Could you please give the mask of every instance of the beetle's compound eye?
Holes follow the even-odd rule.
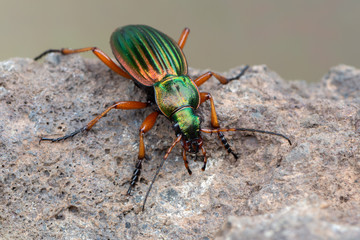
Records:
[[[178,136],[181,134],[181,130],[178,123],[175,123],[173,126],[173,128],[177,137]]]

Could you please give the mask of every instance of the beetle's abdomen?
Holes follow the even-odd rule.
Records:
[[[199,92],[196,85],[191,81],[189,77],[185,76],[172,76],[174,77],[169,77],[161,81],[154,84],[155,99],[158,106],[161,111],[166,117],[170,118],[173,113],[184,107],[190,107],[196,110],[199,105],[200,101],[200,97]]]
[[[175,41],[163,33],[151,27],[143,25],[129,25],[115,30],[112,35],[110,41],[113,53],[120,64],[132,77],[140,83],[146,86],[151,86],[156,82],[160,81],[168,75],[187,75],[187,63],[183,52]]]

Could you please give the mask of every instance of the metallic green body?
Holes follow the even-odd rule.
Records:
[[[193,108],[189,107],[185,107],[183,108],[182,108],[174,114],[173,114],[172,118],[173,122],[178,123],[182,133],[185,138],[185,140],[191,140],[198,139],[200,136],[200,121],[199,117],[195,115],[194,110]]]
[[[193,81],[192,82],[188,76],[172,76],[154,84],[155,95],[155,99],[158,106],[161,111],[165,116],[169,118],[181,108],[186,106],[191,107],[194,109],[198,108],[200,102],[199,93],[197,88]]]
[[[156,82],[160,81],[170,75],[178,76],[187,74],[187,64],[186,59],[181,49],[175,41],[163,33],[151,27],[143,25],[129,25],[116,29],[113,33],[110,39],[110,41],[113,53],[123,69],[129,73],[136,81],[145,86],[151,87]]]
[[[200,95],[196,85],[187,75],[187,64],[186,59],[181,49],[175,41],[166,35],[151,27],[143,25],[129,25],[115,30],[112,35],[110,41],[113,53],[123,69],[141,86],[145,87],[146,89],[153,88],[153,97],[161,112],[170,120],[179,126],[181,133],[187,140],[191,140],[199,138],[200,122],[199,117],[195,115],[194,111],[200,104]]]
[[[194,110],[197,109],[200,103],[200,98],[199,93],[197,87],[191,79],[187,76],[172,76],[154,84],[155,95],[155,99],[158,106],[162,113],[168,118],[174,122],[179,124],[179,127],[184,136],[188,139],[194,139],[199,137],[200,122],[199,117],[195,115]]]

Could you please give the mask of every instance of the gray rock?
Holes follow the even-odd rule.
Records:
[[[257,239],[261,240],[270,239],[356,239],[360,239],[360,228],[357,226],[351,226],[343,224],[339,224],[332,220],[329,221],[329,211],[325,210],[329,207],[328,203],[319,201],[316,196],[300,201],[292,206],[288,206],[274,213],[270,213],[254,216],[230,216],[224,225],[222,230],[218,232],[217,240],[224,239],[231,239],[235,240],[246,239]]]
[[[130,81],[118,76],[97,60],[84,59],[79,56],[66,56],[51,55],[43,62],[35,62],[29,59],[11,59],[0,63],[0,236],[4,239],[210,239],[217,237],[227,239],[264,239],[299,239],[303,236],[315,239],[359,238],[360,206],[359,176],[360,166],[360,107],[358,69],[345,66],[333,67],[320,83],[311,85],[304,82],[286,82],[265,66],[252,66],[244,77],[227,85],[221,85],[213,78],[199,88],[213,95],[221,127],[244,127],[279,132],[289,136],[293,142],[292,147],[283,139],[275,136],[247,133],[227,133],[226,137],[240,157],[237,161],[224,150],[216,135],[203,135],[205,148],[209,157],[206,172],[201,172],[202,162],[189,155],[189,164],[194,174],[189,176],[183,164],[180,146],[174,148],[154,185],[144,213],[141,208],[145,193],[166,151],[176,137],[169,121],[160,116],[152,130],[145,135],[147,154],[151,159],[144,163],[141,177],[131,197],[125,194],[137,159],[139,126],[152,109],[109,112],[92,130],[60,143],[38,142],[41,136],[57,137],[80,128],[115,101],[126,100],[146,101],[146,95]],[[210,127],[210,103],[203,103],[198,112],[203,120],[203,127]],[[224,75],[233,76],[241,69],[236,68]],[[200,75],[199,71],[191,70],[190,75],[194,78]]]

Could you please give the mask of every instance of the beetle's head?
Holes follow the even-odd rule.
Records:
[[[189,107],[185,107],[174,113],[172,118],[173,118],[174,123],[173,127],[177,136],[182,135],[182,145],[185,151],[193,153],[198,153],[202,146],[202,139],[200,133],[200,119],[194,112],[193,108]]]

